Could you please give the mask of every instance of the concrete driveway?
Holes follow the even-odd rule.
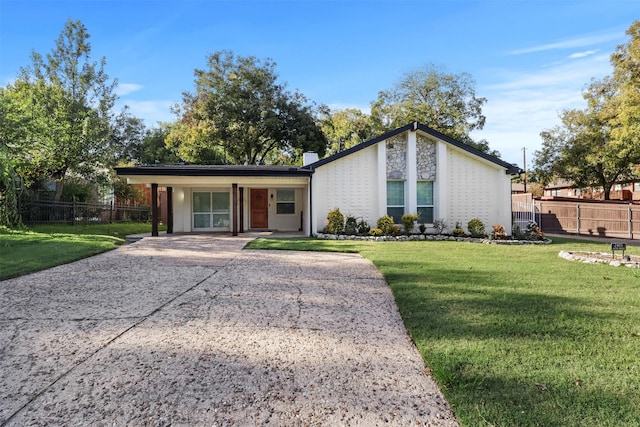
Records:
[[[246,425],[447,426],[458,425],[432,378],[426,375],[420,355],[409,339],[388,286],[372,264],[356,254],[314,253],[240,250],[253,236],[236,238],[208,235],[188,235],[145,239],[104,254],[34,274],[0,282],[0,425],[200,425],[215,426]]]

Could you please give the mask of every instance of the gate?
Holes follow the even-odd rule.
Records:
[[[517,227],[521,230],[526,230],[530,222],[535,222],[535,204],[531,194],[514,194],[512,197],[512,227]]]

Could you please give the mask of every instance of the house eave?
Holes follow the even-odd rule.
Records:
[[[192,177],[309,177],[313,172],[309,170],[298,167],[293,167],[242,165],[237,166],[219,165],[180,165],[174,166],[161,165],[157,166],[149,166],[115,167],[117,176],[156,176],[169,177],[173,176]]]
[[[441,133],[425,125],[418,122],[413,122],[389,132],[340,152],[311,164],[303,167],[312,170],[316,168],[340,159],[361,150],[408,131],[420,131],[442,141],[478,157],[482,158],[505,169],[506,174],[511,175],[518,175],[522,173],[522,169],[515,164],[511,164],[495,156],[483,152],[462,142]]]

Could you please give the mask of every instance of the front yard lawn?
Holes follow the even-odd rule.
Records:
[[[462,424],[466,426],[640,426],[640,269],[587,264],[565,260],[558,257],[559,250],[596,251],[609,252],[609,245],[557,238],[552,245],[528,246],[505,246],[455,242],[378,242],[322,241],[310,239],[260,239],[249,244],[250,249],[285,249],[357,251],[372,261],[384,275],[392,290],[408,331]],[[640,248],[630,246],[628,254],[640,254]]]
[[[123,243],[126,235],[151,232],[151,225],[143,223],[113,223],[115,224],[79,225],[72,226],[62,225],[47,225],[35,226],[22,230],[12,230],[5,227],[0,227],[0,281],[9,278],[67,263],[113,249]]]

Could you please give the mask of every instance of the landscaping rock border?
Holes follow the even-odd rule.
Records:
[[[448,241],[469,242],[489,244],[512,245],[535,244],[547,244],[551,243],[551,239],[546,239],[538,241],[522,240],[496,240],[484,238],[474,238],[466,236],[457,237],[448,235],[434,234],[419,234],[392,236],[373,236],[351,235],[341,235],[322,233],[318,233],[313,236],[318,239],[329,240],[343,240],[366,241]]]
[[[617,267],[620,266],[625,266],[631,268],[640,268],[640,258],[636,257],[625,260],[621,258],[613,258],[611,253],[595,252],[582,252],[560,251],[558,255],[560,257],[572,261],[579,261],[585,263],[594,264],[599,263],[606,264]]]

